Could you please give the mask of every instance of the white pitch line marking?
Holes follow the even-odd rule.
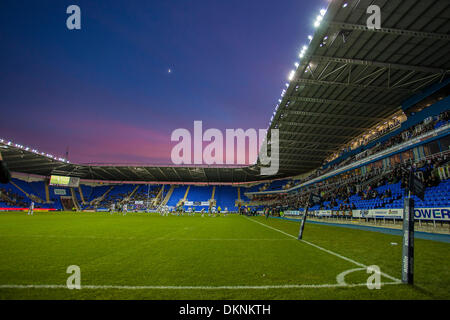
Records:
[[[12,236],[4,235],[0,235],[0,237],[8,238],[12,237],[19,238],[48,238],[55,239],[59,238],[66,239],[90,239],[113,240],[135,240],[158,241],[213,241],[294,241],[290,239],[272,238],[267,238],[261,239],[253,238],[249,239],[245,238],[183,238],[157,238],[135,237],[110,237],[86,236],[54,235],[10,235]]]
[[[352,263],[362,268],[367,268],[367,266],[363,264],[351,259],[341,255],[337,253],[321,247],[308,241],[304,240],[298,240],[316,248],[320,250],[330,254],[347,261]],[[248,220],[266,227],[275,231],[279,232],[288,236],[292,238],[296,239],[298,238],[294,236],[283,231],[262,223],[258,221],[256,221],[247,217],[244,218],[248,219]],[[380,274],[385,277],[396,282],[401,283],[401,280],[382,272]]]
[[[336,277],[337,283],[342,285],[346,285],[345,278],[345,276],[351,273],[359,271],[364,271],[367,269],[365,268],[355,268],[357,269],[353,269],[347,270],[341,273]]]
[[[319,284],[289,285],[277,285],[255,286],[132,286],[110,285],[82,285],[81,289],[103,290],[107,289],[128,290],[257,290],[280,289],[306,289],[313,288],[311,289],[320,288],[346,288],[367,286],[367,283],[360,283],[358,284]],[[0,285],[0,289],[68,289],[66,285]],[[385,282],[380,285],[397,285],[402,283],[394,282]]]

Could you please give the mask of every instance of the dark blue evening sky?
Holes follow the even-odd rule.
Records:
[[[0,105],[2,113],[0,120],[0,137],[57,155],[63,155],[68,145],[70,149],[69,159],[74,162],[122,162],[170,163],[170,133],[177,128],[192,128],[194,120],[202,120],[205,128],[267,128],[272,112],[302,46],[308,43],[307,36],[313,33],[313,22],[320,9],[328,6],[327,0],[239,0],[83,1],[71,0],[35,1],[1,0],[0,5]],[[72,32],[66,28],[66,7],[75,3],[81,7],[82,30]]]

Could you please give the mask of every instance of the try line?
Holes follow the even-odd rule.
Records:
[[[362,287],[367,286],[367,283],[351,284],[340,283],[336,284],[325,284],[281,285],[250,286],[241,285],[235,286],[135,286],[113,285],[81,285],[81,289],[102,290],[108,289],[125,290],[257,290],[280,289],[307,289],[330,288],[341,288]],[[68,289],[66,285],[0,285],[0,289]],[[402,283],[394,282],[381,283],[382,286],[387,285],[397,285]]]

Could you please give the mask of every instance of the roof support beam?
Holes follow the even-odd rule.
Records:
[[[294,152],[279,152],[278,154],[276,153],[272,154],[275,155],[285,155],[289,156],[290,155],[295,155],[297,160],[303,160],[308,158],[323,159],[323,155],[309,155],[311,154],[305,155],[307,154],[302,155],[298,155],[298,153]],[[280,159],[281,161],[281,158]]]
[[[384,118],[368,117],[361,116],[347,115],[340,115],[329,113],[325,113],[311,112],[305,111],[289,110],[284,113],[288,114],[299,115],[303,116],[307,116],[324,117],[340,119],[346,119],[361,120],[363,121],[368,120],[377,121],[381,121],[385,120]]]
[[[121,175],[124,180],[128,179],[127,178],[127,176],[123,173],[116,167],[112,167],[112,169],[113,169]]]
[[[6,152],[2,150],[0,150],[2,153],[4,160],[22,159],[26,160],[28,159],[32,159],[36,157],[36,155],[33,156],[33,154],[15,153],[11,152]]]
[[[381,104],[369,103],[352,101],[340,100],[323,99],[313,98],[301,97],[297,97],[291,96],[288,100],[292,102],[306,102],[323,104],[332,105],[345,105],[361,107],[365,108],[369,107],[382,108],[394,108],[398,107],[399,108],[400,106]],[[367,118],[369,119],[384,120],[384,118],[368,117]]]
[[[289,148],[289,150],[296,151],[305,151],[309,152],[324,153],[328,154],[329,153],[333,152],[334,150],[321,149],[303,148],[297,148],[293,147],[295,148]]]
[[[323,86],[343,86],[347,88],[376,91],[383,91],[396,92],[400,94],[410,94],[414,92],[412,90],[404,89],[395,89],[391,87],[371,86],[361,85],[352,83],[344,82],[338,82],[321,80],[303,79],[295,79],[294,82],[302,84],[318,85]]]
[[[375,61],[355,59],[324,56],[314,55],[310,57],[313,61],[326,62],[331,62],[349,64],[357,65],[372,66],[384,68],[389,68],[403,70],[408,70],[429,73],[439,73],[441,74],[446,72],[447,70],[429,67],[418,66],[408,65],[393,63],[388,63]]]
[[[326,128],[343,130],[345,129],[357,131],[366,131],[372,129],[368,127],[355,127],[343,126],[333,125],[313,124],[299,121],[295,122],[293,122],[281,121],[280,123],[284,125],[287,125],[299,127],[304,127],[323,128],[327,129]]]
[[[97,179],[99,178],[95,177],[98,175],[102,180],[111,180],[111,178],[105,178],[105,176],[103,176],[100,174],[98,170],[92,170],[91,172],[92,178]]]
[[[176,176],[178,177],[179,181],[183,181],[183,180],[180,175],[179,175],[177,170],[175,169],[177,168],[172,167],[173,172],[174,171]]]
[[[283,166],[284,167],[279,170],[282,171],[297,171],[298,173],[298,169],[301,169],[312,170],[318,167],[316,166],[318,165],[312,165],[308,166],[297,164],[287,164]],[[296,169],[284,169],[286,168],[298,168]]]
[[[139,180],[142,180],[142,177],[135,172],[134,167],[122,167],[122,169],[124,169],[130,173]]]
[[[167,177],[161,169],[160,167],[154,167],[157,168],[163,177],[165,181],[168,181]]]
[[[98,168],[94,169],[94,171],[100,171],[104,173],[111,178],[108,179],[113,180],[117,180],[114,178],[116,178],[115,176],[106,170],[102,167],[96,167]]]
[[[311,160],[299,159],[287,160],[280,159],[280,166],[282,166],[284,162],[285,163],[315,163],[322,164],[323,162],[324,161],[319,161]]]
[[[31,164],[19,163],[16,165],[9,164],[8,166],[11,171],[21,170],[25,170],[31,168],[37,168],[38,171],[39,169],[40,168],[44,168],[42,169],[49,167],[55,167],[55,169],[61,167],[56,165],[58,164],[52,163],[39,163]]]
[[[418,38],[439,40],[450,41],[450,35],[446,34],[433,33],[427,32],[423,32],[408,30],[396,29],[392,28],[370,29],[365,25],[361,25],[353,24],[338,22],[328,22],[328,25],[333,28],[351,30],[356,30],[368,32],[373,32],[377,33],[390,34],[398,36],[404,36]]]
[[[336,151],[336,148],[340,146],[344,144],[340,143],[336,143],[322,142],[316,142],[304,141],[297,139],[280,139],[281,144],[282,143],[286,143],[289,145],[287,146],[283,146],[283,149],[287,147],[290,149],[295,149],[309,151],[315,151],[332,152]],[[299,144],[305,144],[311,146],[319,145],[323,145],[334,146],[335,148],[331,149],[316,149],[303,147],[293,148],[292,146],[298,145]],[[280,149],[282,149],[281,146]]]
[[[354,138],[354,136],[346,135],[341,135],[323,134],[318,134],[308,133],[298,132],[284,131],[280,129],[280,135],[285,135],[304,136],[318,137],[333,138],[339,138],[350,139]]]
[[[158,179],[151,173],[147,167],[144,167],[144,168],[148,174],[153,180],[158,181]]]
[[[293,176],[297,176],[308,172],[313,170],[318,167],[316,166],[306,167],[294,165],[286,165],[279,171],[282,171],[282,174],[288,174],[292,177]],[[294,173],[293,175],[291,174]]]

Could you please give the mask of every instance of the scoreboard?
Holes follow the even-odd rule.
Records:
[[[80,178],[76,177],[60,176],[56,175],[52,175],[50,179],[50,185],[56,186],[69,187],[77,187],[79,186]]]

